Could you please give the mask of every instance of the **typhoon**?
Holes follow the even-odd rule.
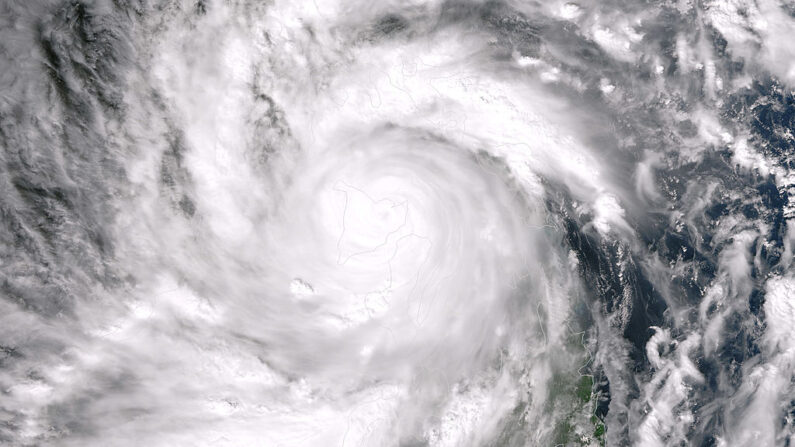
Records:
[[[432,1],[284,0],[7,0],[0,2],[0,444],[12,446],[683,446],[789,446],[795,443],[795,53],[788,41],[795,35],[795,7],[779,0]]]

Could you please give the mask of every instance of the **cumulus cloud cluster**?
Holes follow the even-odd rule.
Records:
[[[4,216],[0,313],[0,440],[15,445],[555,445],[718,443],[784,442],[792,433],[791,422],[779,424],[795,364],[791,349],[792,234],[783,218],[790,173],[735,111],[751,79],[768,72],[791,84],[792,69],[782,62],[788,51],[770,37],[792,27],[791,18],[770,1],[753,7],[735,2],[698,9],[684,1],[665,6],[442,2],[272,2],[170,1],[124,4],[100,1],[2,5],[2,53],[0,133],[4,147],[0,211]],[[708,25],[723,33],[724,49],[763,66],[739,71],[710,45]],[[754,344],[737,348],[740,333]]]

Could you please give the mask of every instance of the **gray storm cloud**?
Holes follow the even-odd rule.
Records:
[[[510,445],[785,445],[792,440],[793,349],[792,193],[792,70],[776,35],[793,28],[791,14],[772,2],[695,5],[685,2],[584,5],[573,2],[229,2],[214,1],[98,2],[11,2],[0,6],[0,68],[1,213],[3,217],[0,307],[0,442],[10,445],[441,446]]]

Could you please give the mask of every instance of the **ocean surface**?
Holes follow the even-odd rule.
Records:
[[[403,446],[795,446],[795,3],[775,0],[582,1],[140,0],[0,0],[0,444],[11,446]]]

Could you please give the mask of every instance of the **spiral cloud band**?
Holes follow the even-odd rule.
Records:
[[[0,216],[0,444],[18,446],[282,446],[789,445],[795,441],[795,275],[793,271],[795,53],[780,40],[795,31],[792,8],[772,0],[715,2],[578,2],[133,0],[11,1],[0,4]]]

